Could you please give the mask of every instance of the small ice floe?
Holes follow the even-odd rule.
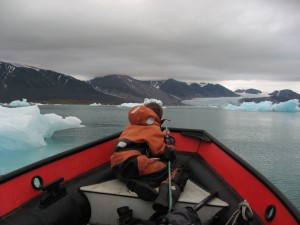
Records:
[[[275,104],[274,104],[270,101],[265,101],[257,103],[253,102],[243,102],[243,103],[239,105],[235,105],[229,104],[223,108],[227,110],[238,111],[243,111],[262,112],[299,112],[300,110],[299,105],[299,101],[298,99],[294,99],[288,101]]]
[[[27,102],[27,98],[26,100],[24,97],[22,101],[18,100],[13,101],[8,104],[7,106],[10,107],[24,107],[32,105],[31,103]]]
[[[80,128],[84,126],[81,123],[82,121],[76,117],[68,116],[64,118],[60,116],[53,113],[49,114],[41,114],[40,109],[35,104],[34,106],[22,107],[24,108],[16,107],[17,108],[9,107],[0,107],[0,149],[8,150],[25,149],[38,147],[46,145],[45,138],[50,138],[56,131],[74,128]]]
[[[152,98],[148,99],[150,98],[145,98],[143,103],[123,103],[117,107],[131,107],[129,108],[139,105],[144,105],[149,103],[154,102],[162,106],[163,105],[162,101],[157,99]]]
[[[93,103],[88,106],[101,106],[101,103]]]

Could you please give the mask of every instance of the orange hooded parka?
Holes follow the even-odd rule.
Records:
[[[170,148],[174,148],[173,146],[169,146],[165,143],[164,139],[164,135],[161,129],[161,120],[153,110],[145,106],[140,105],[134,107],[129,110],[128,115],[128,119],[130,123],[124,130],[120,136],[116,144],[112,155],[111,156],[111,168],[123,162],[132,157],[137,157],[138,167],[140,175],[146,175],[157,171],[166,167],[165,163],[161,161],[150,159],[152,158],[159,157],[163,156],[165,152]]]

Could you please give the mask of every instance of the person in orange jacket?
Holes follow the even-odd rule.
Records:
[[[166,137],[169,133],[169,130],[161,131],[161,120],[163,113],[162,107],[158,104],[153,102],[145,105],[141,105],[133,107],[129,110],[128,115],[129,124],[124,130],[120,136],[113,150],[111,157],[111,167],[116,177],[127,185],[128,189],[135,192],[142,199],[148,201],[154,201],[153,208],[156,212],[163,214],[167,213],[169,206],[168,169],[167,162],[172,161],[172,193],[173,205],[175,204],[184,188],[188,178],[185,169],[176,162],[175,146],[167,141]],[[159,186],[159,194],[154,188]]]

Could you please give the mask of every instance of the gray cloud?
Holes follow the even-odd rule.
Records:
[[[247,1],[233,0],[221,2],[216,0],[195,1],[191,0],[184,1],[174,0],[122,0],[118,1],[74,0],[55,1],[47,0],[0,0],[0,60],[30,64],[76,76],[81,79],[89,79],[99,75],[104,75],[114,73],[127,74],[139,79],[158,79],[173,78],[184,81],[193,81],[197,82],[206,81],[218,83],[225,83],[230,86],[230,80],[236,85],[249,81],[254,85],[265,87],[265,82],[279,87],[283,85],[293,84],[294,89],[298,83],[300,93],[300,2],[296,0],[259,0]]]

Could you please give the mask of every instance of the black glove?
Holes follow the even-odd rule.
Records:
[[[176,154],[175,147],[173,145],[169,145],[167,146],[166,144],[165,150],[161,157],[163,161],[174,161],[176,158]]]

